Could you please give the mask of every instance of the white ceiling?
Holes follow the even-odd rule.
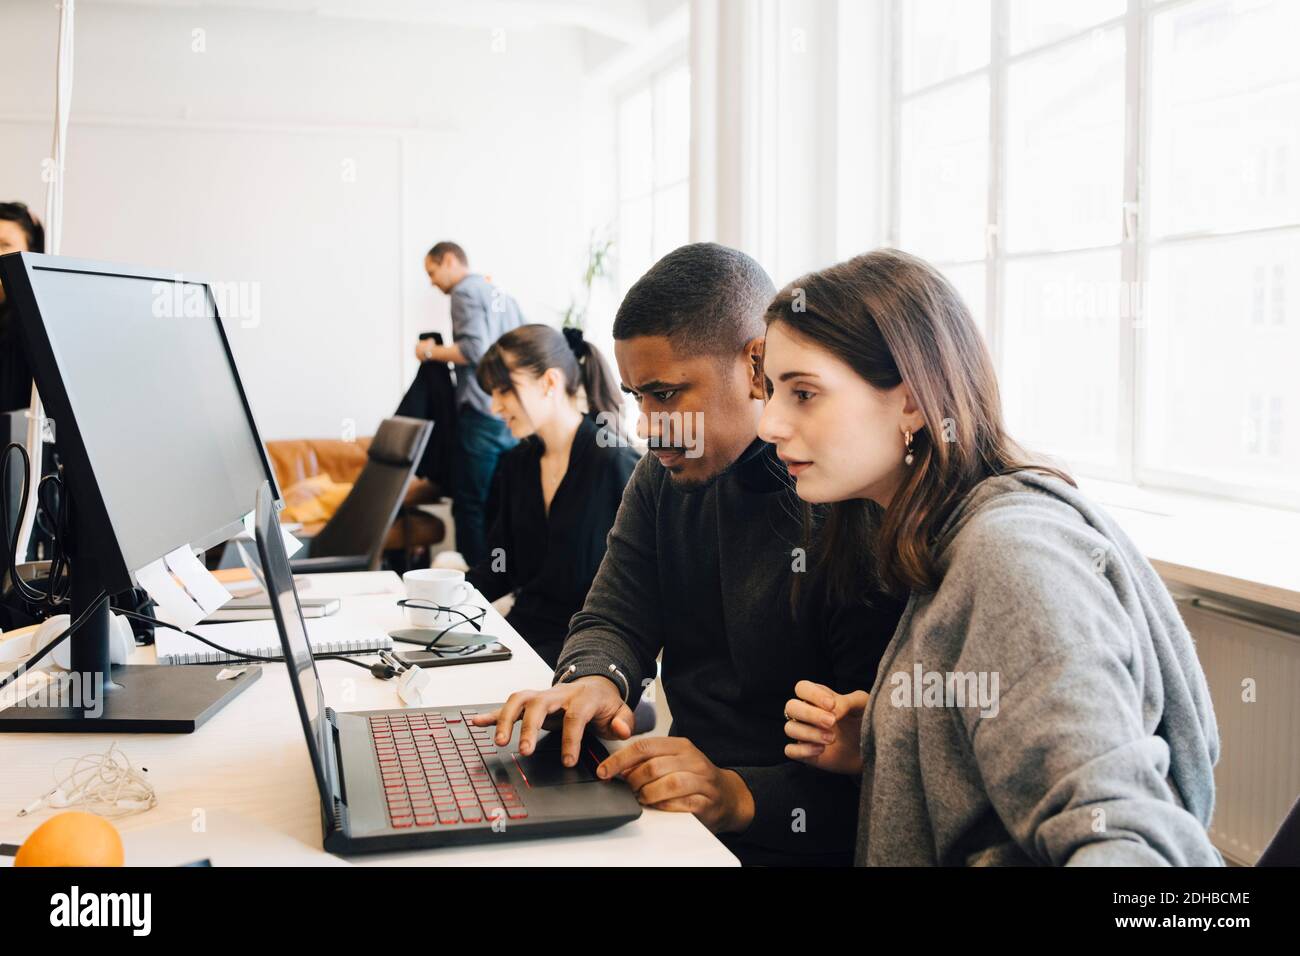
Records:
[[[79,6],[111,4],[179,9],[208,9],[221,8],[385,22],[413,23],[524,30],[548,26],[571,27],[584,30],[599,38],[629,45],[638,43],[657,22],[680,6],[685,0],[80,0]]]

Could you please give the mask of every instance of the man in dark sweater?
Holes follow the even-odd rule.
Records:
[[[521,722],[520,752],[531,753],[541,729],[563,726],[562,760],[572,767],[586,725],[605,738],[629,738],[634,704],[655,676],[655,659],[663,651],[663,682],[675,719],[668,737],[643,737],[614,754],[598,768],[601,776],[622,775],[647,807],[693,813],[748,864],[849,864],[856,829],[857,782],[786,760],[782,708],[799,679],[809,678],[844,692],[870,681],[899,616],[900,605],[877,596],[850,607],[830,607],[805,588],[797,615],[791,600],[792,579],[803,570],[800,506],[771,447],[756,437],[764,396],[762,371],[763,313],[775,290],[760,266],[744,254],[712,243],[681,247],[658,262],[628,293],[614,322],[615,352],[624,387],[640,405],[638,430],[651,446],[628,482],[603,561],[582,610],[572,618],[552,689],[514,693],[499,712],[476,719],[477,724],[498,723],[498,742],[503,746],[516,719]]]

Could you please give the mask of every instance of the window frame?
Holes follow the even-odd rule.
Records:
[[[661,86],[671,74],[684,70],[690,83],[690,63],[687,55],[682,53],[637,76],[636,81],[619,90],[614,98],[614,137],[615,143],[614,190],[616,217],[615,236],[619,236],[624,203],[640,200],[649,200],[651,229],[650,244],[652,262],[659,237],[658,199],[664,192],[685,185],[689,196],[691,177],[691,165],[688,159],[682,176],[662,183],[658,181],[661,143],[661,111],[665,109],[660,92]],[[622,135],[620,117],[627,101],[644,93],[649,93],[651,122],[650,137],[650,188],[648,192],[625,194],[622,174],[625,145]],[[623,260],[616,249],[615,280],[621,296],[639,276],[625,276]]]
[[[1153,237],[1149,231],[1151,190],[1145,179],[1152,139],[1152,101],[1153,19],[1158,14],[1204,0],[1128,0],[1123,14],[1012,54],[1009,49],[1011,0],[991,0],[989,59],[985,65],[912,90],[903,91],[903,7],[907,0],[890,0],[888,14],[889,94],[887,244],[897,247],[900,239],[901,211],[902,116],[904,103],[987,74],[989,83],[988,176],[984,258],[933,260],[939,270],[983,264],[985,285],[983,330],[999,376],[1004,372],[1006,267],[1009,262],[1104,251],[1119,252],[1121,289],[1146,290],[1151,250],[1175,244],[1274,234],[1300,234],[1300,221],[1264,226],[1198,230]],[[1007,78],[1011,66],[1080,41],[1096,32],[1122,27],[1125,39],[1123,185],[1119,241],[1102,245],[1006,252],[1000,231],[1006,217]],[[1119,355],[1115,466],[1070,463],[1079,476],[1158,490],[1178,491],[1300,511],[1300,493],[1245,485],[1160,468],[1143,459],[1145,342],[1143,318],[1118,317]]]

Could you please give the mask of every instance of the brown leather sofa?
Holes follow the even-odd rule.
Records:
[[[350,442],[339,439],[295,439],[266,442],[266,447],[281,490],[303,479],[324,474],[336,482],[353,483],[366,463],[370,437],[366,436]],[[417,506],[438,501],[442,495],[429,481],[414,478],[409,486],[401,512],[389,531],[384,544],[384,550],[402,550],[408,553],[440,543],[446,536],[446,526],[439,517],[419,510]],[[315,534],[324,524],[304,525],[303,535],[309,537]]]

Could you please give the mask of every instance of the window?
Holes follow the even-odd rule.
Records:
[[[617,274],[620,297],[658,258],[689,240],[689,166],[690,98],[689,72],[685,65],[677,65],[653,75],[648,82],[621,98],[617,108],[618,190]]]
[[[1011,432],[1029,447],[1060,457],[1075,473],[1300,509],[1300,60],[1290,49],[1300,32],[1300,2],[1278,0],[893,0],[894,137],[891,241],[940,267],[965,299],[995,354]]]

